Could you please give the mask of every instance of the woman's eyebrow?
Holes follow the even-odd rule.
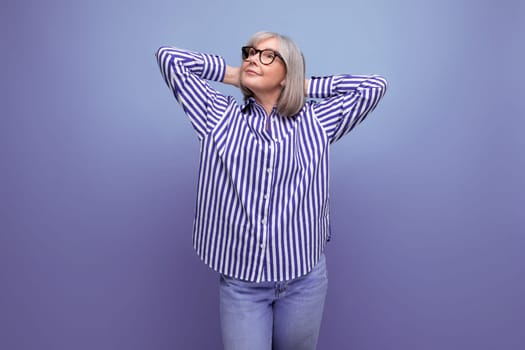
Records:
[[[277,49],[269,48],[260,49],[256,47],[253,47],[256,49],[260,51],[267,50],[278,51]]]

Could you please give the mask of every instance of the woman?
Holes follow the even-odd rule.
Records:
[[[378,76],[339,75],[305,79],[305,63],[299,49],[289,37],[270,32],[259,32],[254,35],[243,49],[241,67],[228,66],[222,57],[168,47],[161,47],[156,54],[163,77],[192,123],[201,144],[200,165],[193,239],[194,247],[204,262],[220,273],[220,309],[222,334],[225,349],[315,349],[319,332],[327,287],[327,278],[324,248],[330,238],[329,217],[329,146],[349,132],[373,110],[386,91],[386,80]],[[208,84],[207,79],[240,87],[245,99],[243,106],[232,97],[223,95]],[[315,98],[319,101],[305,101],[305,97]]]

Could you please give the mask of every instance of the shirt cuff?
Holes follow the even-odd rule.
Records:
[[[201,77],[207,80],[218,81],[222,81],[224,77],[226,70],[226,65],[225,61],[221,56],[206,54],[201,53],[201,57],[203,62],[202,75]]]
[[[328,76],[326,77],[311,77],[309,83],[307,97],[312,98],[326,98],[332,96],[332,88],[334,76]]]

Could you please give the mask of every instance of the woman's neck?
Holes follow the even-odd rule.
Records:
[[[278,101],[279,95],[280,97],[280,91],[279,94],[259,94],[255,96],[254,97],[257,103],[263,107],[267,114],[267,116],[271,114],[273,109],[276,105]]]

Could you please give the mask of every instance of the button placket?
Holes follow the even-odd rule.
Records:
[[[263,230],[262,241],[259,246],[263,251],[266,247],[266,243],[268,239],[268,230],[270,207],[270,202],[269,200],[270,196],[270,192],[272,181],[272,177],[274,158],[274,145],[270,143],[268,146],[268,154],[266,168],[267,175],[266,184],[263,194],[263,217],[261,220],[261,224],[264,225]]]

